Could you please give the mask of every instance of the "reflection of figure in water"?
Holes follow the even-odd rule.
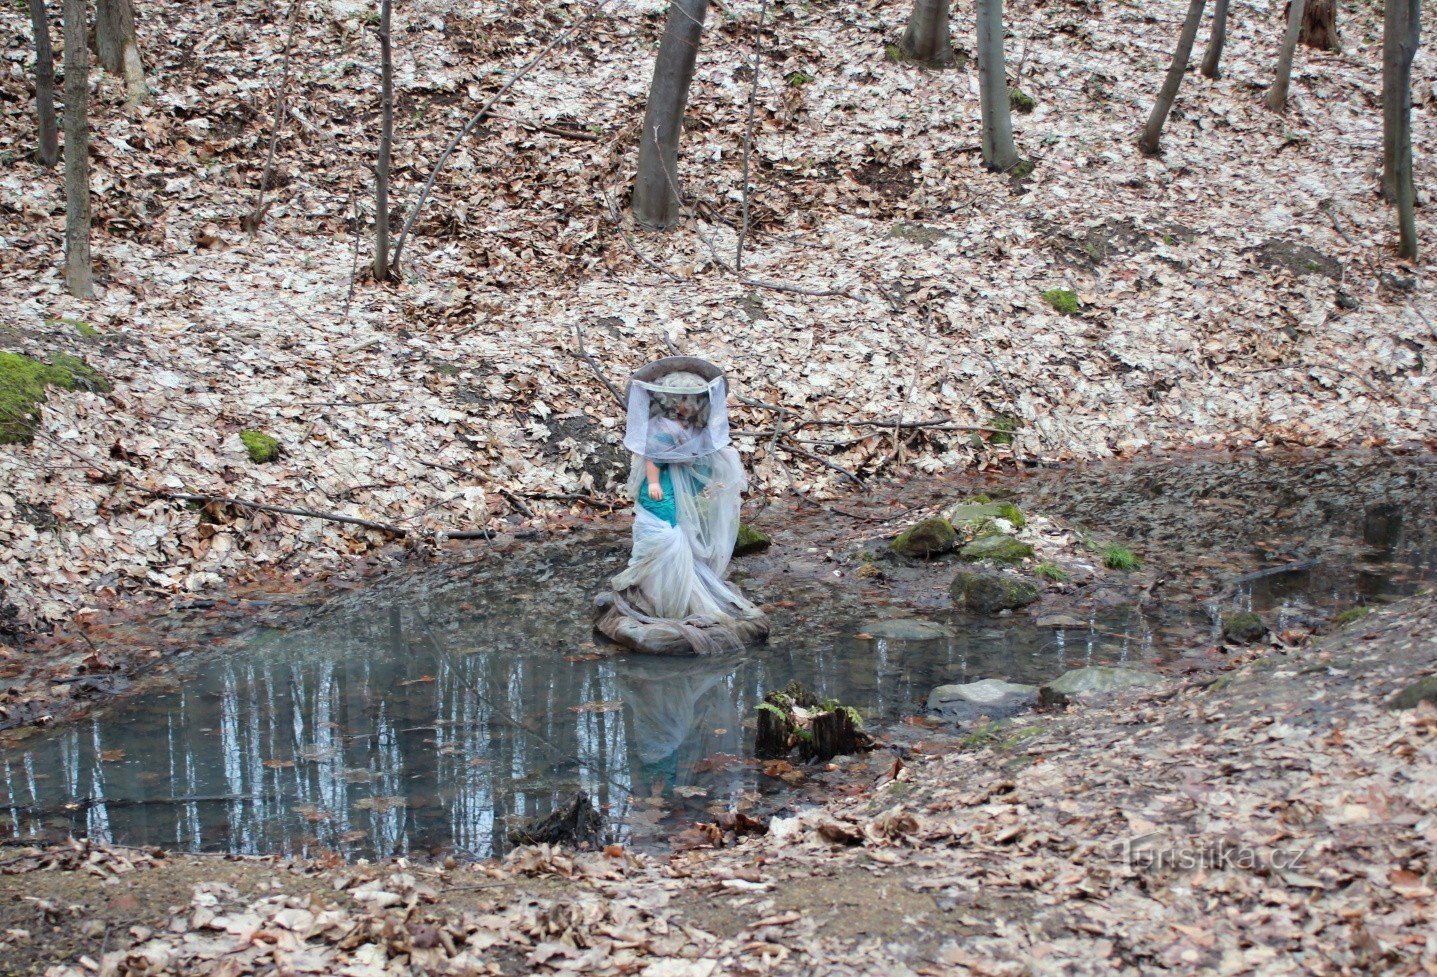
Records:
[[[703,360],[673,356],[638,370],[630,381],[625,444],[634,455],[628,489],[636,500],[632,555],[628,567],[611,580],[612,592],[601,595],[596,604],[596,628],[614,640],[637,651],[673,654],[706,654],[740,650],[746,643],[768,636],[765,616],[724,578],[738,530],[739,506],[746,481],[737,453],[729,444],[725,381],[721,370]]]
[[[661,794],[692,780],[692,766],[699,760],[719,752],[739,754],[742,744],[742,713],[728,679],[742,663],[729,658],[701,662],[658,657],[633,657],[605,663],[613,668],[625,705],[632,710],[632,740],[639,767],[633,771],[634,791],[640,795]]]

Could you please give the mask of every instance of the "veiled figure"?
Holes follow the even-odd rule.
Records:
[[[636,502],[632,554],[627,568],[610,581],[611,589],[596,600],[596,628],[613,640],[636,651],[663,654],[713,654],[736,651],[768,635],[766,617],[724,578],[738,532],[740,502],[747,482],[737,453],[729,444],[725,377],[715,365],[693,357],[669,357],[636,371],[629,383],[625,445],[634,455],[628,487]]]

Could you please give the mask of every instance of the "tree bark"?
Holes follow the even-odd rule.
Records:
[[[146,98],[148,94],[137,36],[132,0],[96,0],[96,46],[99,60],[103,69],[123,80],[126,87],[128,104],[135,104]]]
[[[392,38],[391,28],[392,0],[381,0],[381,10],[379,27],[381,56],[381,130],[378,162],[376,172],[376,211],[375,252],[373,269],[376,280],[385,282],[390,278],[389,209],[389,187],[393,132],[393,72],[391,42]]]
[[[1305,0],[1290,0],[1287,25],[1280,50],[1274,81],[1267,94],[1265,100],[1268,108],[1276,112],[1285,112],[1292,64],[1300,32],[1305,4]]]
[[[695,70],[696,61],[709,0],[672,0],[657,57],[641,134],[637,177],[631,203],[633,215],[640,224],[655,229],[668,229],[678,222],[681,207],[678,191],[677,161],[679,140],[689,90]]]
[[[1415,260],[1418,254],[1411,135],[1411,83],[1412,65],[1420,39],[1420,0],[1387,0],[1384,43],[1384,143],[1391,146],[1392,194],[1397,207],[1399,220],[1399,255],[1406,260]]]
[[[36,60],[36,99],[38,122],[38,135],[36,153],[36,159],[46,167],[52,166],[59,160],[59,149],[54,94],[54,84],[55,76],[49,22],[44,0],[30,0],[29,4],[35,40]]]
[[[69,293],[80,298],[92,298],[93,292],[90,253],[90,202],[88,148],[89,56],[85,0],[62,0],[64,56],[65,201],[66,205],[65,254],[65,277]]]
[[[1390,203],[1396,200],[1397,143],[1402,105],[1402,95],[1399,86],[1401,73],[1399,64],[1401,35],[1404,22],[1405,0],[1386,0],[1384,7],[1384,25],[1382,57],[1383,167],[1380,191],[1382,198]]]
[[[1221,77],[1221,58],[1225,45],[1229,0],[1215,0],[1211,32],[1201,71],[1203,76],[1215,80]]]
[[[946,67],[954,61],[949,26],[949,13],[948,0],[916,0],[899,47],[904,56],[915,63],[934,68]]]
[[[1308,0],[1302,21],[1302,28],[1299,40],[1305,46],[1320,50],[1339,51],[1341,47],[1337,24],[1337,0]]]
[[[979,83],[982,157],[989,170],[1007,171],[1020,162],[1013,137],[1003,44],[1003,0],[977,0],[977,54],[979,66]]]
[[[1205,6],[1205,0],[1190,0],[1190,4],[1172,61],[1163,85],[1145,127],[1139,143],[1141,150],[1148,155],[1156,155],[1160,150],[1161,135],[1167,117],[1178,93],[1188,62]]]

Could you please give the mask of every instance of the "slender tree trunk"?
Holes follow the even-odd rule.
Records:
[[[1384,84],[1384,92],[1395,103],[1390,110],[1384,104],[1384,122],[1392,125],[1390,136],[1384,133],[1392,148],[1392,189],[1399,216],[1399,255],[1408,260],[1415,260],[1418,254],[1411,135],[1411,81],[1412,65],[1420,38],[1420,0],[1387,0],[1388,13],[1385,19],[1386,30],[1393,35],[1391,45],[1384,37],[1384,55],[1390,50],[1390,57],[1384,57],[1384,83],[1391,76],[1391,82]]]
[[[1215,0],[1210,38],[1201,68],[1202,75],[1211,79],[1221,78],[1221,58],[1225,45],[1229,0]]]
[[[935,68],[946,67],[954,61],[949,28],[949,0],[916,0],[899,46],[904,56],[913,62]]]
[[[1274,112],[1285,112],[1292,64],[1301,26],[1305,0],[1289,0],[1288,20],[1279,54],[1275,78],[1266,96],[1266,106]]]
[[[1302,21],[1302,28],[1299,40],[1305,46],[1320,50],[1339,51],[1341,46],[1337,26],[1337,0],[1308,0]]]
[[[35,40],[36,60],[36,96],[38,123],[38,135],[36,157],[46,168],[52,166],[59,160],[59,150],[54,95],[54,84],[55,76],[49,22],[44,0],[30,0],[29,4]]]
[[[977,0],[977,54],[979,65],[979,83],[982,157],[989,170],[1007,171],[1020,162],[1013,136],[1003,45],[1003,0]]]
[[[105,70],[123,80],[126,86],[128,104],[134,104],[145,99],[148,95],[136,30],[132,0],[96,0],[96,45],[99,61]]]
[[[377,281],[386,281],[390,278],[389,232],[390,228],[388,195],[390,175],[393,131],[393,74],[391,41],[392,37],[391,28],[392,0],[381,0],[380,32],[382,113],[379,153],[376,175],[376,216],[374,274]]]
[[[1400,46],[1405,10],[1405,0],[1387,0],[1384,4],[1384,26],[1382,58],[1383,168],[1380,192],[1383,199],[1392,203],[1396,197],[1397,142],[1403,110],[1403,95],[1400,86]]]
[[[656,229],[671,228],[680,218],[677,165],[678,147],[689,88],[695,71],[696,60],[709,0],[672,0],[657,57],[641,134],[637,178],[631,202],[634,218],[642,225]]]
[[[89,53],[85,0],[62,0],[64,56],[65,199],[66,203],[65,258],[65,277],[70,294],[80,298],[91,298],[93,294],[90,254],[90,200],[88,154]]]
[[[1180,87],[1200,24],[1206,0],[1190,0],[1189,7],[1172,61],[1163,85],[1145,127],[1139,143],[1141,150],[1148,155],[1156,155],[1160,150],[1160,144],[1163,127]]]

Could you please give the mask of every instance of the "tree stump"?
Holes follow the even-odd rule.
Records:
[[[522,826],[510,830],[508,837],[511,843],[517,845],[540,844],[564,844],[578,848],[597,849],[602,841],[603,819],[584,792],[576,792],[569,801],[542,818],[532,820]]]
[[[1304,10],[1299,38],[1300,43],[1313,49],[1333,51],[1340,51],[1340,40],[1337,27],[1337,7],[1336,0],[1307,0]]]
[[[784,690],[768,693],[758,708],[758,721],[754,752],[761,759],[775,759],[785,757],[796,747],[801,758],[807,761],[823,761],[839,755],[849,755],[873,748],[873,738],[860,730],[861,720],[856,711],[833,700],[821,703],[814,694],[793,681]]]

